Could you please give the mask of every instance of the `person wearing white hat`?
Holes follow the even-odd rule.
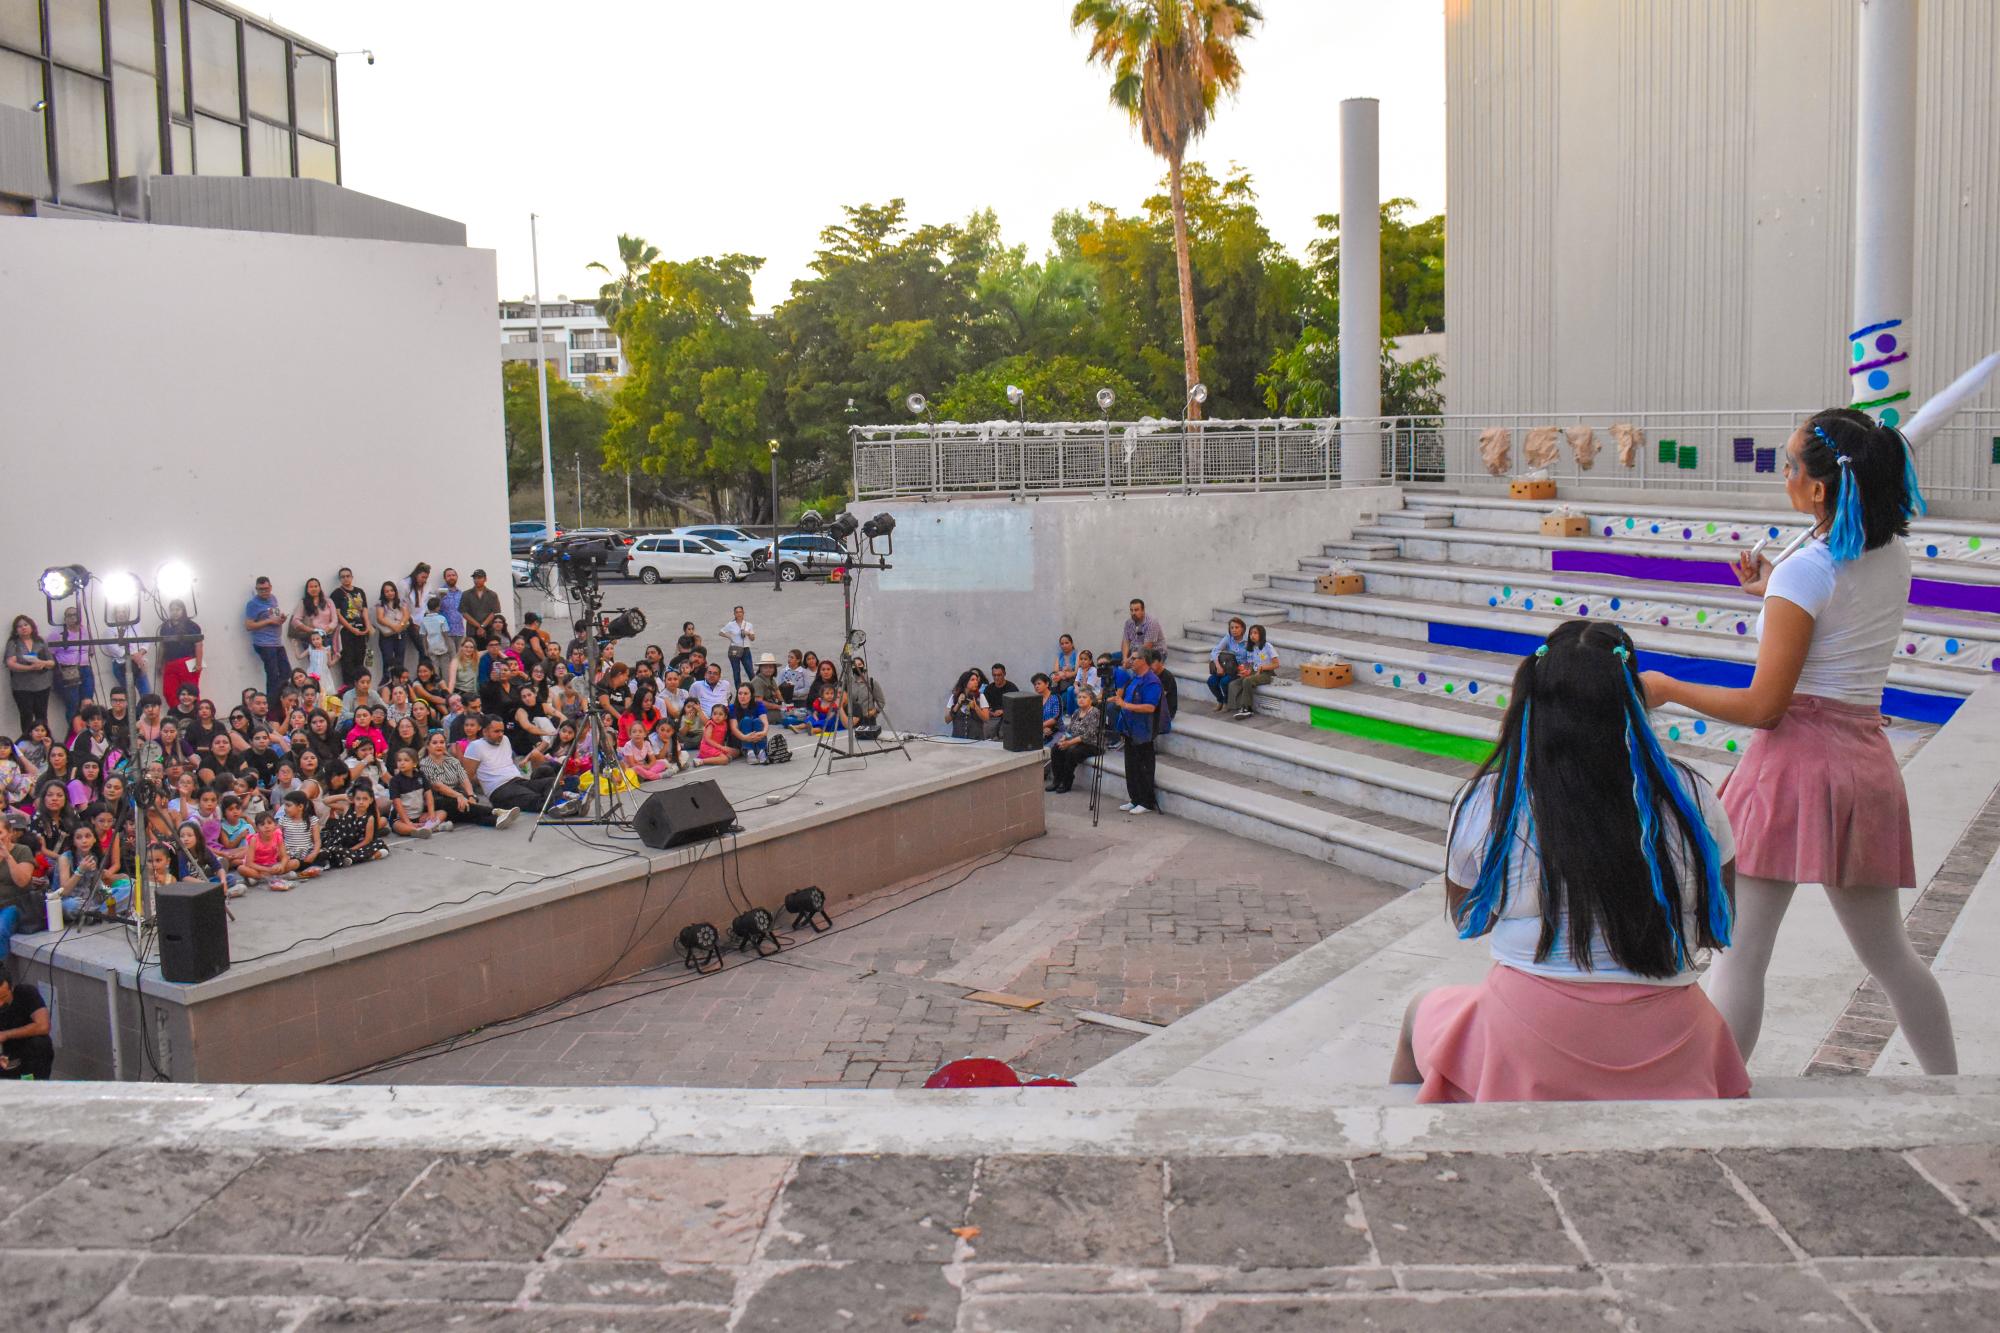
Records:
[[[767,651],[758,656],[756,670],[749,682],[754,699],[770,707],[776,708],[782,705],[778,679],[778,663],[775,654]]]

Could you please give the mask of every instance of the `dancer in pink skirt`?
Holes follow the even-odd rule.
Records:
[[[1696,951],[1729,943],[1734,842],[1719,801],[1699,774],[1667,758],[1648,724],[1628,634],[1612,621],[1564,623],[1518,668],[1496,751],[1456,801],[1451,820],[1446,882],[1448,906],[1462,938],[1488,937],[1495,964],[1480,984],[1433,989],[1411,1003],[1390,1081],[1422,1084],[1419,1101],[1579,1100],[1737,1097],[1748,1092],[1749,1078],[1730,1031],[1697,983]]]
[[[1798,883],[1822,884],[1853,949],[1890,998],[1903,1032],[1925,1073],[1953,1074],[1957,1067],[1950,1017],[1940,985],[1908,940],[1897,893],[1915,880],[1908,803],[1899,767],[1885,735],[1880,703],[1911,588],[1910,556],[1902,539],[1910,517],[1924,507],[1906,440],[1897,432],[1852,409],[1828,409],[1807,420],[1786,442],[1784,472],[1790,505],[1817,520],[1814,537],[1779,566],[1745,553],[1735,569],[1743,587],[1764,597],[1752,684],[1742,689],[1693,684],[1648,671],[1643,680],[1652,704],[1674,702],[1721,720],[1765,729],[1721,790],[1739,845],[1738,916],[1733,948],[1716,963],[1711,992],[1747,1059],[1757,1042],[1764,1006],[1764,981],[1781,921]]]

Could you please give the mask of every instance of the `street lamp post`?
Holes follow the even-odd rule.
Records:
[[[772,527],[771,550],[771,563],[774,581],[774,592],[782,591],[782,566],[779,557],[779,534],[780,530],[779,509],[778,473],[779,439],[773,438],[768,441],[771,464],[771,521]]]

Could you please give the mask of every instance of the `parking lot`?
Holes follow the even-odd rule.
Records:
[[[706,580],[673,581],[649,586],[618,575],[601,580],[606,612],[637,607],[648,619],[648,628],[638,644],[658,643],[670,656],[682,622],[691,619],[708,645],[720,645],[719,627],[731,617],[733,606],[741,604],[758,633],[757,649],[776,653],[782,663],[787,648],[811,649],[825,655],[838,650],[843,628],[841,586],[818,579],[787,583],[781,591],[774,590],[767,571],[762,577],[723,585]],[[550,599],[536,587],[516,588],[518,612],[537,611],[552,622],[569,620],[566,608],[550,605]]]

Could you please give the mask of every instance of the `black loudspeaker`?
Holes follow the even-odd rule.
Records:
[[[729,829],[735,823],[735,811],[714,781],[700,781],[656,792],[647,797],[633,816],[633,827],[644,844],[655,849],[665,849],[708,840]]]
[[[1042,747],[1043,702],[1038,694],[1023,692],[1011,692],[1003,696],[1001,735],[1005,750],[1023,752],[1035,751]]]
[[[205,981],[230,968],[227,916],[223,887],[203,881],[184,881],[161,885],[155,893],[161,977],[168,982],[190,984]]]

